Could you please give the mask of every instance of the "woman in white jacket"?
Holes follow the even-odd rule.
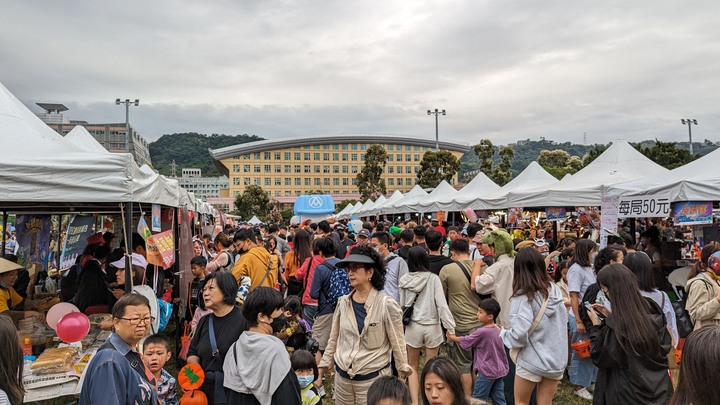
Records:
[[[440,323],[450,332],[454,333],[455,323],[446,301],[439,277],[429,270],[429,255],[422,246],[415,246],[410,251],[408,257],[408,265],[409,273],[401,277],[399,281],[400,293],[400,302],[403,308],[413,307],[412,314],[405,330],[405,338],[407,346],[409,364],[417,371],[419,365],[420,351],[425,348],[425,362],[438,354],[439,347],[443,342],[443,334]],[[415,374],[408,379],[412,404],[418,404],[419,382]]]

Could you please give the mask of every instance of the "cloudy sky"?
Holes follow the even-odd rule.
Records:
[[[700,124],[693,128],[694,140],[718,140],[720,125],[720,23],[720,4],[715,0],[681,1],[495,1],[463,0],[439,2],[413,1],[133,1],[111,2],[69,0],[58,2],[4,1],[0,15],[0,82],[36,112],[35,102],[55,102],[67,105],[69,118],[94,122],[124,122],[124,108],[114,105],[115,98],[140,98],[141,106],[131,108],[131,122],[149,141],[172,132],[252,134],[271,139],[333,133],[392,133],[434,138],[434,117],[427,116],[426,109],[447,109],[447,116],[440,116],[440,138],[473,144],[486,137],[500,145],[528,138],[582,143],[585,132],[589,143],[626,139],[687,140],[687,128],[681,125],[680,118],[696,118]]]

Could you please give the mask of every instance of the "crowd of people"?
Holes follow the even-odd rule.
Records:
[[[177,380],[164,366],[170,360],[199,366],[205,372],[200,390],[211,404],[316,404],[329,397],[337,404],[550,404],[566,375],[575,395],[598,404],[716,404],[720,388],[698,385],[720,358],[713,341],[720,332],[720,245],[707,243],[678,298],[694,332],[681,332],[675,291],[668,295],[657,238],[666,233],[650,225],[640,232],[640,244],[621,234],[611,238],[603,249],[588,238],[564,238],[555,245],[547,229],[521,234],[473,222],[456,228],[445,223],[366,222],[361,229],[349,229],[346,224],[332,220],[287,227],[275,225],[227,227],[215,236],[199,235],[193,239],[192,275],[181,320],[189,325],[187,343],[173,354],[169,340],[159,333],[157,300],[165,295],[165,279],[174,277],[146,264],[143,240],[137,236],[131,247],[133,293],[125,294],[125,255],[109,248],[113,235],[92,235],[70,281],[65,279],[64,298],[83,311],[105,308],[112,316],[112,335],[89,363],[79,403],[178,403]],[[42,312],[26,311],[14,288],[20,269],[10,258],[0,261],[0,311],[10,317],[0,317],[0,343],[11,349],[0,376],[0,404],[5,394],[11,404],[22,403],[22,350],[16,352],[15,322],[26,317],[43,318]],[[676,351],[683,348],[677,392],[671,382]]]

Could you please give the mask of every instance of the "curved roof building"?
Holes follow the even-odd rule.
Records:
[[[302,137],[251,142],[209,151],[216,165],[230,180],[228,198],[241,194],[247,185],[259,185],[279,201],[284,202],[282,197],[294,197],[312,190],[320,190],[324,193],[331,194],[338,200],[357,197],[356,177],[364,165],[365,151],[370,145],[378,144],[384,147],[388,154],[388,159],[383,176],[389,194],[396,190],[407,193],[415,184],[423,154],[435,148],[435,140],[404,135],[362,134],[332,134],[319,136]],[[447,142],[439,142],[440,149],[450,151],[458,158],[472,149],[469,145]]]

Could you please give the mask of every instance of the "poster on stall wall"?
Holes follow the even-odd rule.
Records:
[[[405,213],[404,216],[404,220],[405,222],[410,221],[411,217],[411,214],[409,213]]]
[[[175,217],[175,208],[162,208],[162,215],[161,226],[162,230],[174,229],[173,228]]]
[[[174,262],[174,237],[172,229],[148,237],[146,241],[147,259],[148,263],[160,266],[166,268],[170,267]]]
[[[93,232],[93,226],[95,218],[91,216],[83,216],[75,215],[70,222],[66,233],[65,240],[61,254],[60,265],[61,270],[70,268],[74,265],[76,260],[82,253],[87,244],[86,238]]]
[[[580,225],[585,228],[590,228],[595,230],[599,230],[601,225],[600,214],[598,211],[598,207],[585,206],[581,207],[576,207],[576,211]]]
[[[712,202],[682,202],[673,204],[673,216],[676,225],[691,225],[712,224],[712,209],[713,205]]]
[[[600,244],[601,249],[607,246],[607,242],[608,236],[617,233],[618,209],[619,197],[615,196],[603,196],[601,202],[601,210],[602,214],[601,219]]]
[[[161,208],[159,204],[152,204],[152,220],[151,225],[153,233],[154,232],[158,232],[162,231],[161,220]]]
[[[546,216],[548,221],[554,221],[563,220],[567,217],[567,213],[565,208],[551,207],[547,207],[545,210]]]
[[[519,207],[508,208],[508,212],[507,227],[510,228],[522,228],[524,225],[524,219],[523,221],[524,213],[523,208]]]
[[[47,269],[49,252],[50,237],[52,229],[51,215],[18,215],[16,218],[16,235],[19,248],[17,253],[18,259],[18,264],[25,266],[38,263],[42,264],[44,269]]]

